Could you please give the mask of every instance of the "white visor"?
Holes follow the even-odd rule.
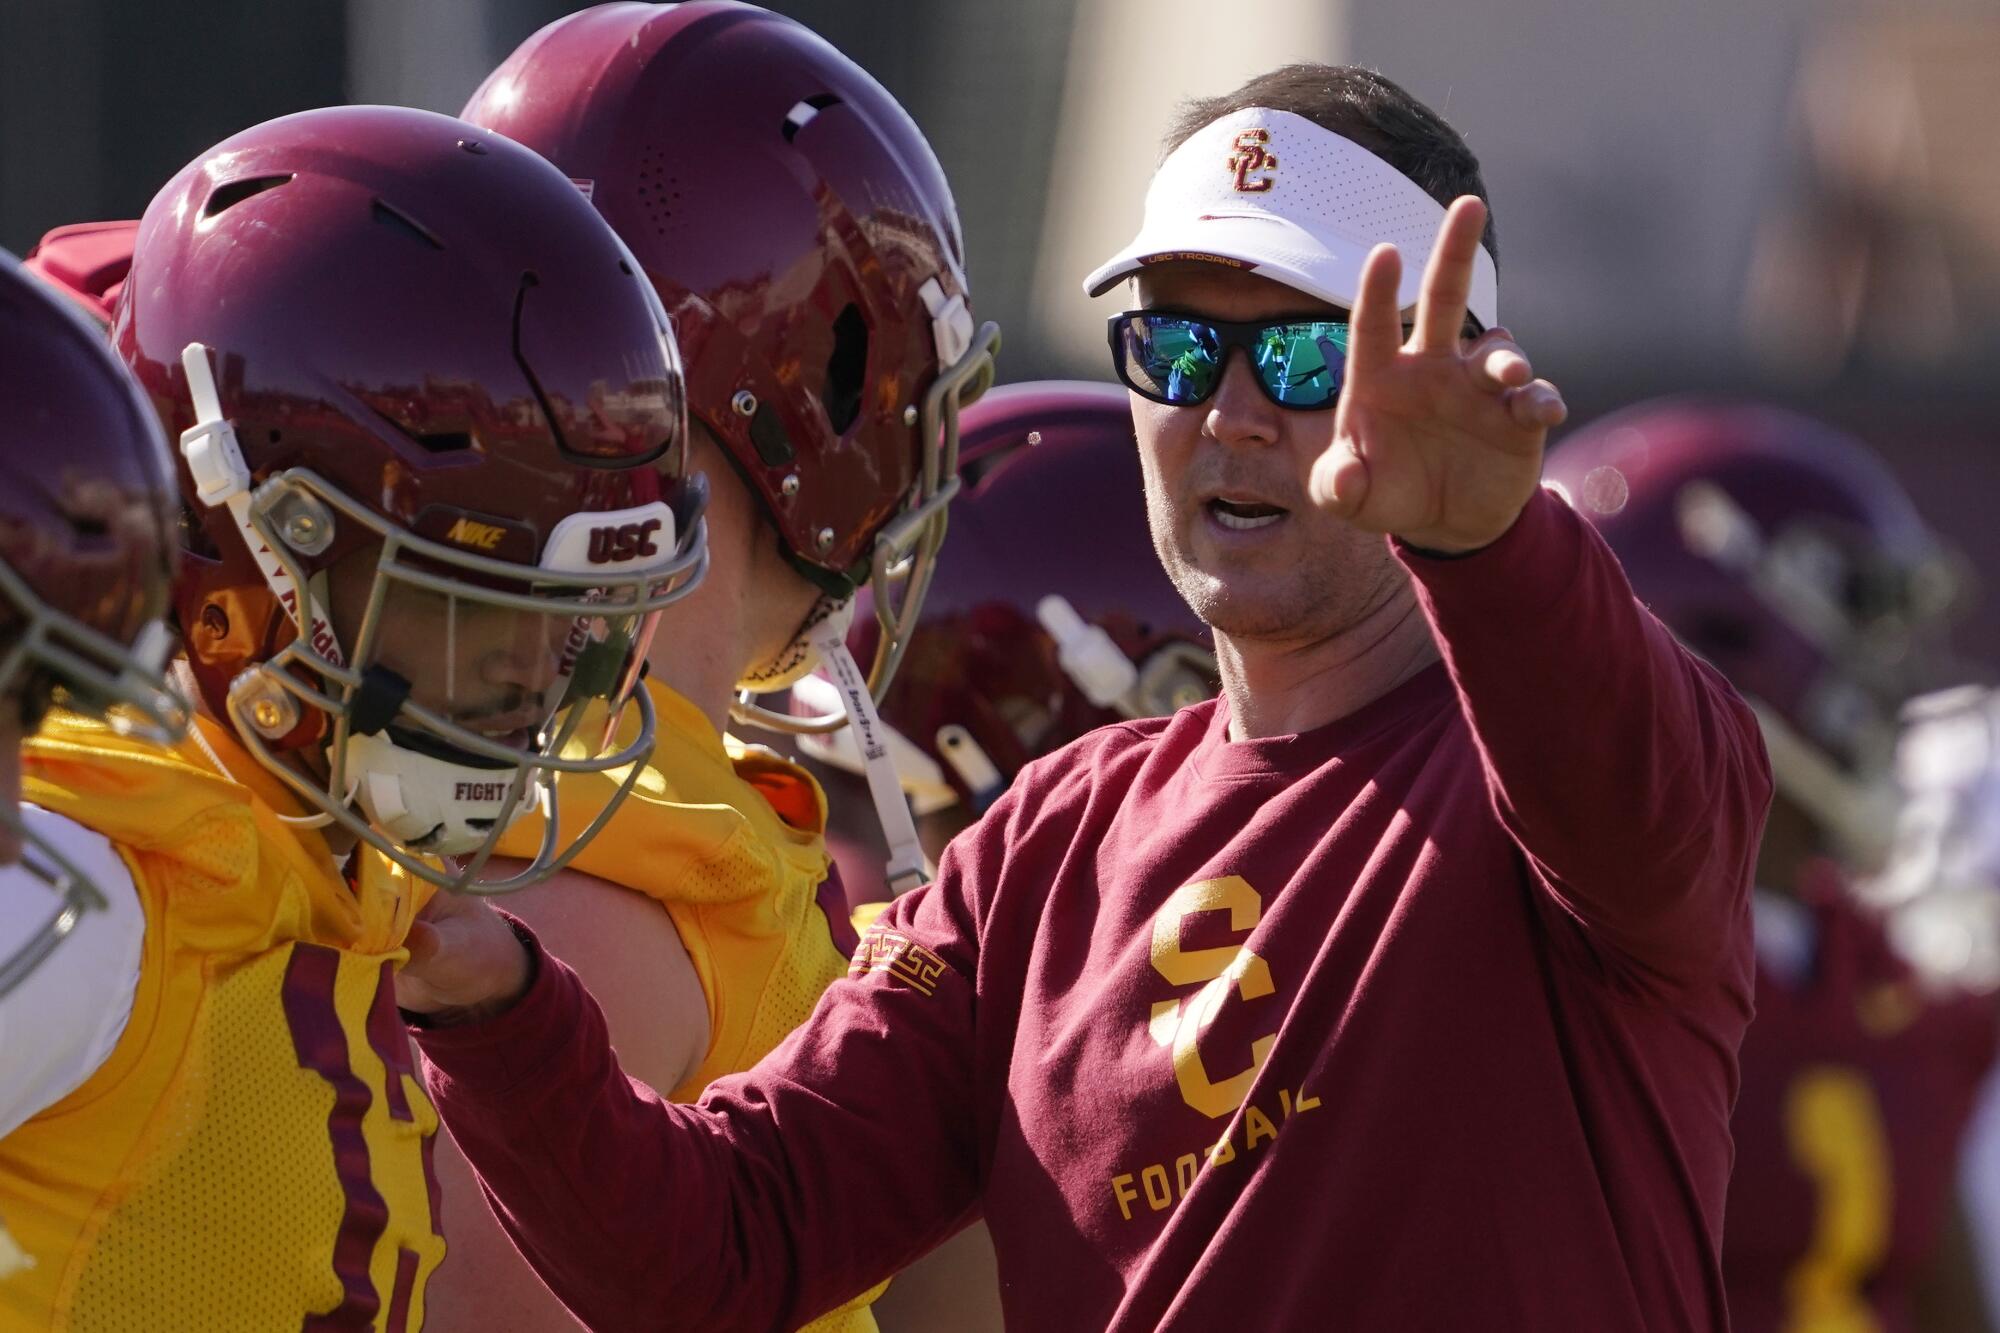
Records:
[[[1250,107],[1205,125],[1166,158],[1148,186],[1143,223],[1135,239],[1085,279],[1085,291],[1094,298],[1147,265],[1184,260],[1210,262],[1250,271],[1345,309],[1354,307],[1364,260],[1376,244],[1396,244],[1404,260],[1398,304],[1407,310],[1418,302],[1423,270],[1447,210],[1420,187],[1367,149],[1290,112]],[[1481,246],[1476,256],[1468,309],[1485,329],[1497,324],[1497,279],[1493,257]]]

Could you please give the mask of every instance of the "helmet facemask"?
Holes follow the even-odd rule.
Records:
[[[677,541],[675,514],[661,501],[627,510],[579,513],[559,523],[535,566],[485,555],[398,527],[305,469],[275,475],[255,492],[248,521],[301,598],[279,591],[297,630],[291,643],[236,677],[228,693],[229,721],[256,757],[312,807],[423,879],[454,890],[487,894],[522,888],[560,870],[605,823],[636,779],[655,738],[650,700],[637,686],[658,613],[692,588],[705,568],[706,540]],[[599,815],[561,847],[552,775],[566,772],[620,774],[617,792]],[[503,881],[476,879],[509,827],[532,810],[544,815],[543,845],[525,870]],[[357,524],[375,539],[320,573],[309,573],[303,560],[327,549],[336,528]],[[284,761],[277,746],[299,734],[323,739],[323,776]],[[525,532],[459,515],[448,521],[460,542],[469,534],[498,547]],[[610,744],[626,704],[639,708],[640,727],[623,747]]]
[[[148,622],[129,647],[45,603],[13,569],[0,561],[0,599],[8,604],[13,622],[0,655],[0,707],[19,707],[27,733],[52,706],[99,719],[117,733],[164,745],[175,743],[188,727],[189,707],[167,684],[163,672],[173,647],[172,633],[157,619]],[[15,804],[0,806],[0,819],[15,834],[23,851],[17,869],[51,890],[50,912],[14,953],[0,959],[0,998],[12,990],[73,930],[86,910],[101,910],[107,905],[101,889],[52,843],[23,820]]]
[[[1676,497],[1676,520],[1687,549],[1736,573],[1770,618],[1813,646],[1826,668],[1802,690],[1790,719],[1744,687],[1758,716],[1779,790],[1825,829],[1835,850],[1846,862],[1865,870],[1877,869],[1889,848],[1899,798],[1893,772],[1898,710],[1940,655],[1944,625],[1959,598],[1961,580],[1947,551],[1937,547],[1913,559],[1898,559],[1858,532],[1829,521],[1798,521],[1766,533],[1720,484],[1699,479],[1683,486]],[[1692,647],[1707,648],[1698,632]]]
[[[708,558],[705,526],[658,499],[626,509],[576,511],[557,521],[539,552],[533,530],[507,519],[432,506],[417,516],[417,532],[386,518],[308,468],[278,471],[253,490],[233,425],[222,414],[207,347],[191,342],[181,356],[197,420],[179,442],[201,504],[222,507],[292,626],[291,640],[238,673],[226,690],[227,721],[256,759],[317,813],[313,824],[337,823],[409,872],[446,889],[485,895],[518,890],[556,873],[603,827],[635,782],[655,739],[650,699],[638,684],[658,612],[698,584]],[[564,772],[609,773],[621,769],[621,783],[598,816],[561,848],[554,788],[545,775]],[[508,828],[533,809],[545,816],[543,843],[525,869],[502,881],[477,879]],[[641,724],[629,744],[609,751],[624,706],[636,700]],[[327,611],[332,590],[352,620],[349,649]],[[318,740],[320,764],[288,762],[280,753]]]

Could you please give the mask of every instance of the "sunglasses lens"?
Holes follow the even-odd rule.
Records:
[[[1345,322],[1307,321],[1269,326],[1258,332],[1254,358],[1257,374],[1275,400],[1286,407],[1305,409],[1328,407],[1335,401],[1342,383],[1350,328]]]
[[[1134,314],[1124,322],[1120,362],[1128,383],[1142,393],[1173,404],[1194,404],[1205,400],[1214,389],[1222,354],[1221,344],[1213,329],[1199,321],[1177,316]]]

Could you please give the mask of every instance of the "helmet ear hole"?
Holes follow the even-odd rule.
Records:
[[[856,305],[848,303],[833,323],[834,345],[828,363],[822,404],[835,435],[844,434],[859,414],[866,372],[869,335],[865,319]]]

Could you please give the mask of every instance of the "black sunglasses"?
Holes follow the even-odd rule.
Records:
[[[1350,332],[1348,321],[1306,317],[1253,322],[1228,322],[1164,310],[1127,311],[1108,319],[1108,338],[1119,380],[1144,397],[1167,405],[1190,406],[1207,401],[1219,385],[1230,348],[1241,348],[1263,392],[1275,405],[1292,410],[1322,410],[1334,406],[1342,384]]]

